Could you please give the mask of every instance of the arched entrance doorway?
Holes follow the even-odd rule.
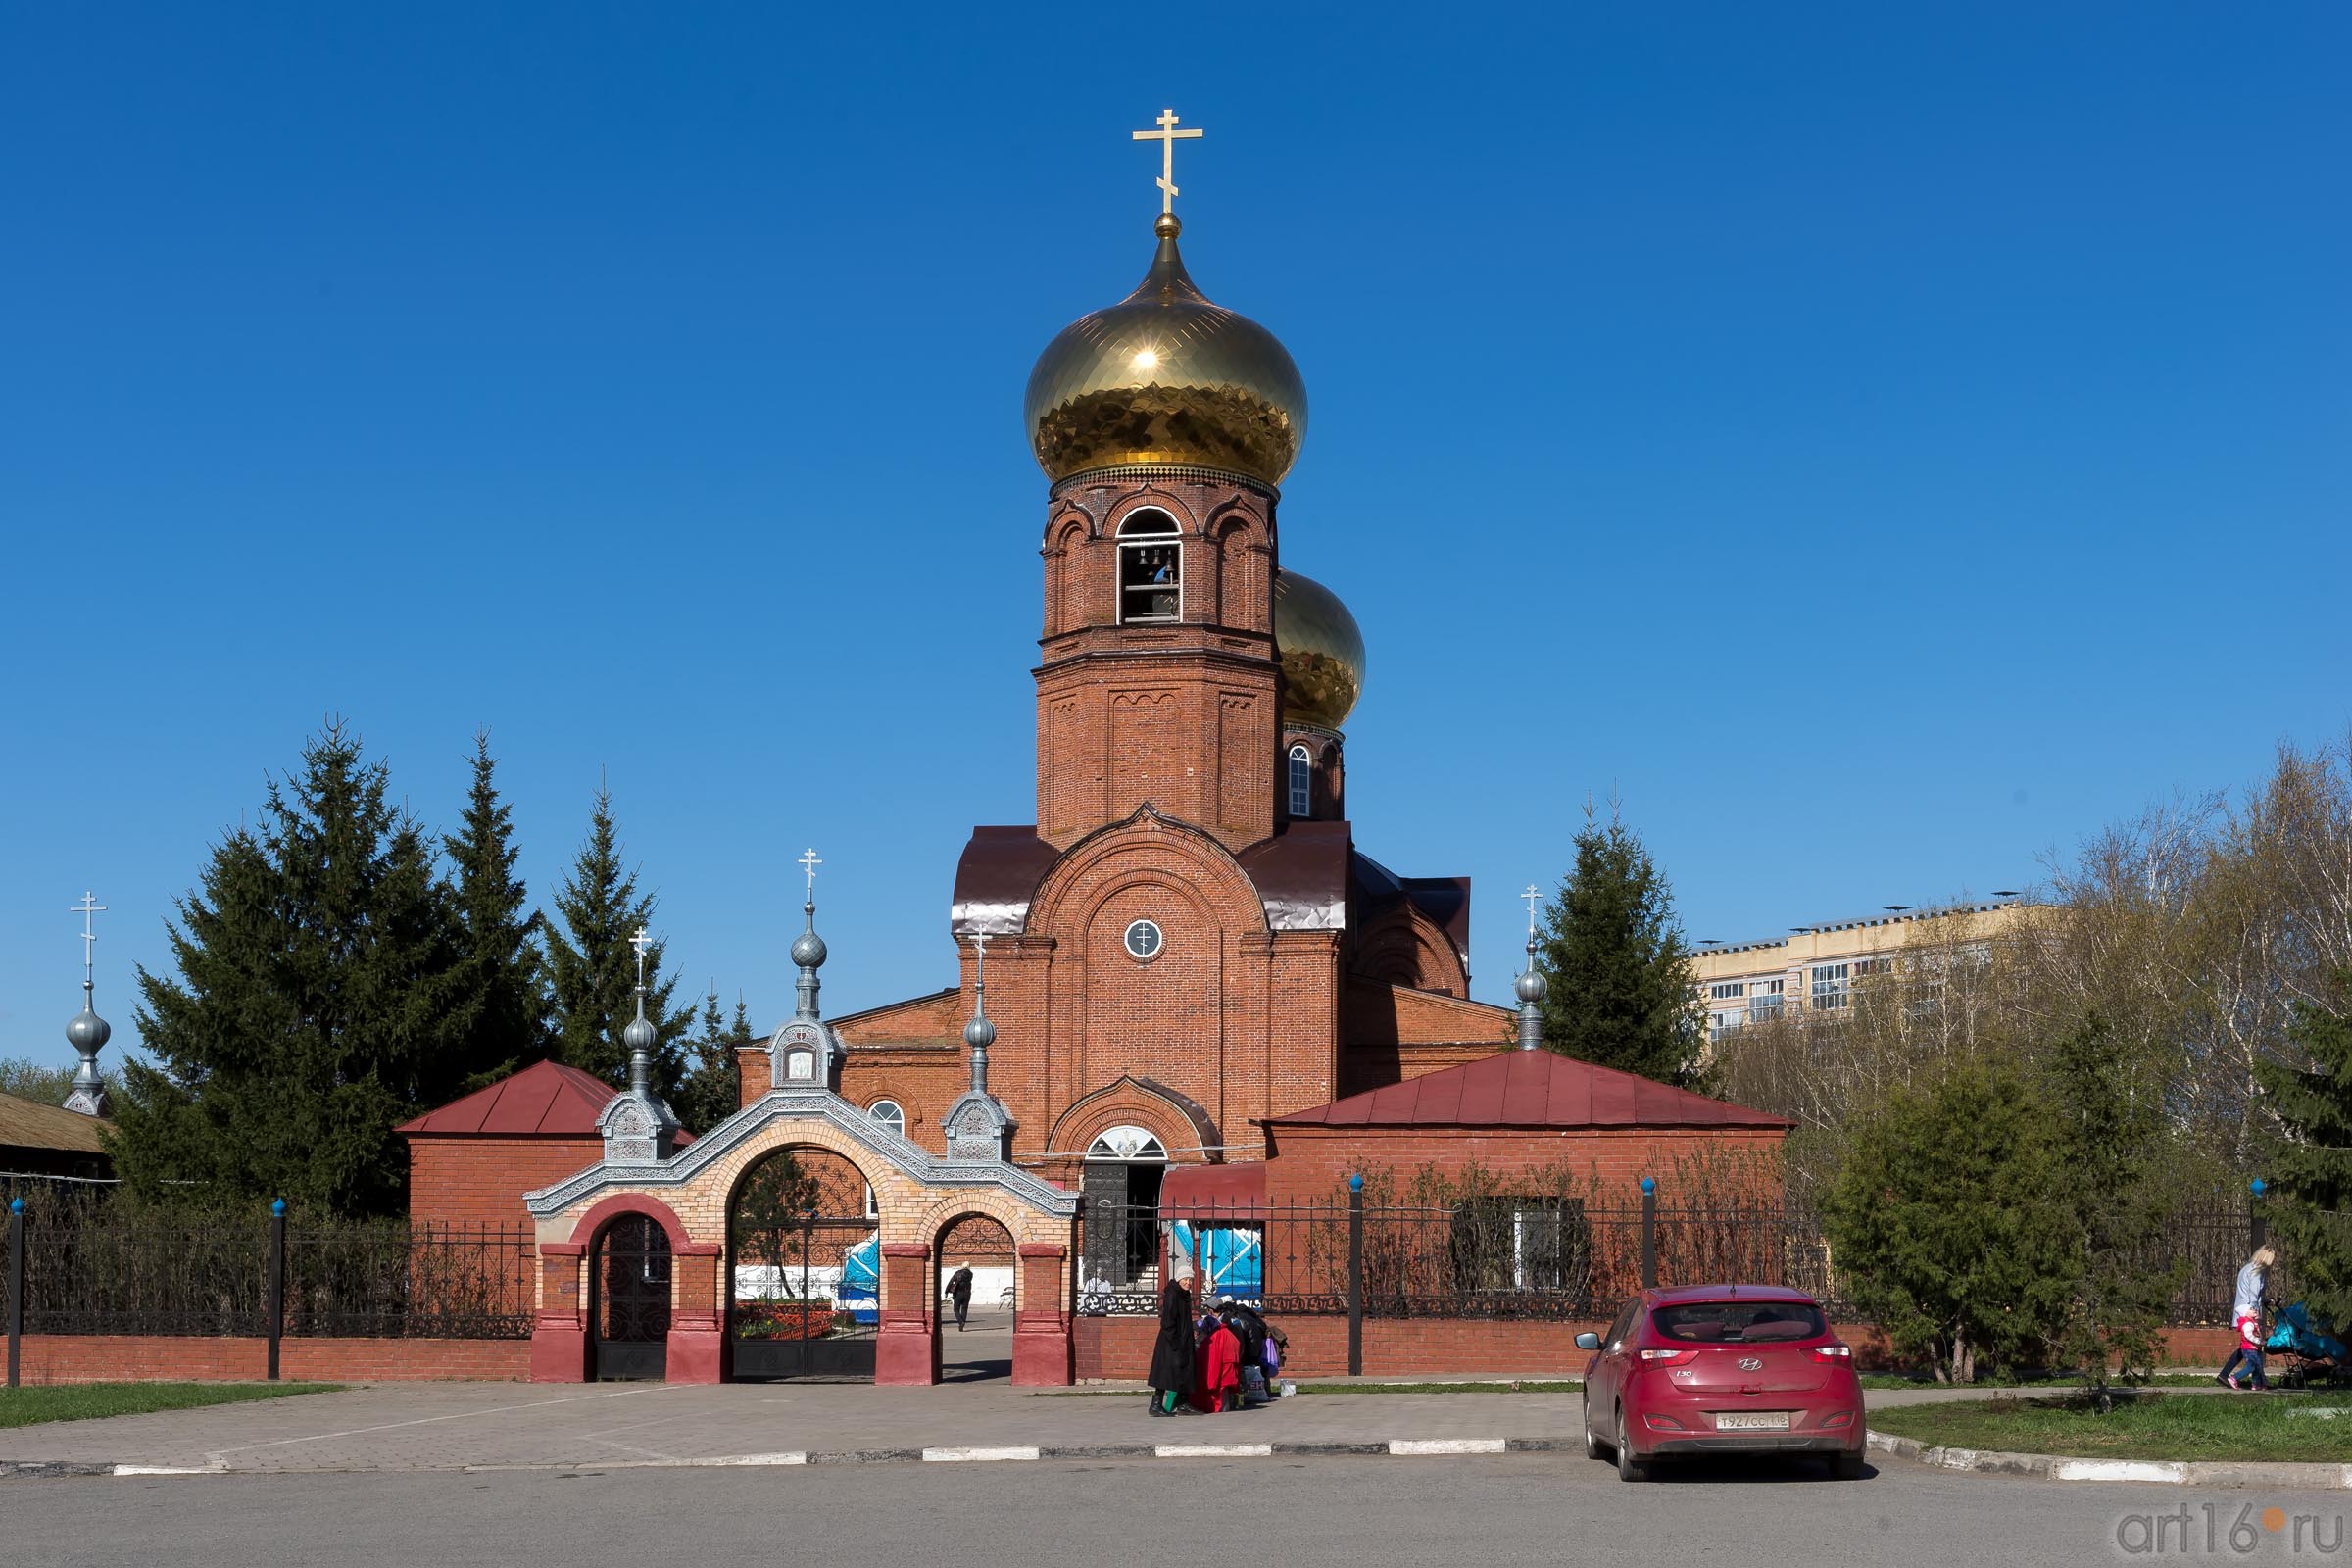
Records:
[[[1157,1206],[1168,1155],[1160,1140],[1147,1128],[1123,1123],[1105,1130],[1091,1142],[1082,1167],[1084,1294],[1094,1301],[1130,1297],[1154,1301],[1159,1284]]]
[[[597,1380],[660,1380],[665,1377],[671,1314],[673,1263],[669,1236],[659,1218],[630,1211],[616,1216],[599,1231],[590,1256],[588,1314],[591,1376]]]
[[[1013,1325],[1018,1302],[1018,1260],[1013,1238],[1002,1222],[976,1212],[953,1220],[939,1233],[932,1264],[938,1292],[941,1381],[955,1383],[1010,1378],[1013,1370]],[[968,1310],[959,1324],[954,1289],[960,1275],[968,1274]]]
[[[870,1381],[874,1378],[879,1284],[879,1217],[872,1192],[856,1166],[836,1153],[808,1147],[787,1147],[746,1168],[729,1198],[726,1260],[729,1375],[738,1381],[812,1380]]]

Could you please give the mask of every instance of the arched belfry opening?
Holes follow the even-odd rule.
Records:
[[[1184,579],[1181,536],[1177,522],[1166,513],[1150,507],[1131,512],[1118,527],[1118,617],[1122,624],[1174,623],[1184,619]]]

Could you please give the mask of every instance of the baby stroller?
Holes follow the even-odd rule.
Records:
[[[2314,1322],[2304,1302],[2297,1301],[2283,1308],[2264,1346],[2265,1354],[2280,1356],[2284,1364],[2277,1380],[2281,1387],[2302,1387],[2314,1382],[2333,1380],[2346,1361],[2347,1349],[2343,1342],[2333,1336],[2328,1325]]]

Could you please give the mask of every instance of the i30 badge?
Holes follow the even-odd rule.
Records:
[[[1748,1372],[1761,1371],[1763,1364],[1761,1358],[1753,1356],[1742,1356],[1738,1363],[1740,1370]]]

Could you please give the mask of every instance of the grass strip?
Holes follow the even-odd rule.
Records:
[[[2081,1389],[2083,1379],[2078,1374],[2050,1374],[2007,1380],[1987,1379],[1976,1386],[1988,1390],[2023,1389],[2049,1390]],[[1899,1390],[1950,1388],[1954,1385],[1939,1382],[1925,1374],[1871,1372],[1858,1375],[1865,1390]],[[2211,1373],[2167,1372],[2153,1375],[2141,1387],[2203,1387],[2215,1383]]]
[[[329,1383],[252,1383],[130,1382],[32,1386],[0,1390],[0,1429],[55,1422],[85,1420],[265,1399],[340,1390],[343,1386]]]
[[[2019,1397],[1915,1405],[1870,1411],[1869,1424],[1875,1430],[1914,1439],[1925,1445],[2093,1458],[2137,1459],[2352,1462],[2352,1423],[2295,1419],[2294,1411],[2315,1402],[2312,1396],[2280,1393],[2209,1396],[2152,1393],[2118,1400],[2113,1410],[2102,1413],[2079,1396]]]

